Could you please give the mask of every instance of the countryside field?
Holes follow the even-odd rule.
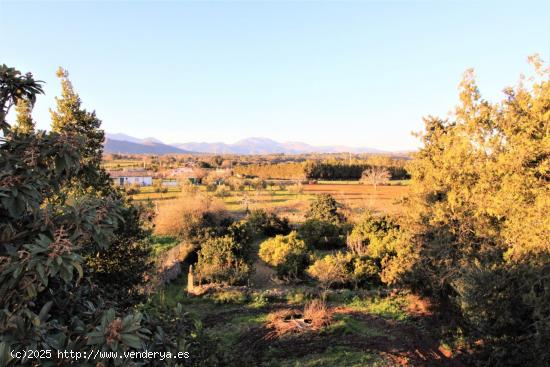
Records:
[[[548,59],[550,3],[534,0],[518,2],[452,1],[73,1],[0,1],[0,29],[3,59],[0,63],[0,367],[550,367],[550,66]]]
[[[355,216],[366,210],[370,210],[397,215],[402,209],[399,201],[408,193],[408,181],[400,181],[398,185],[391,185],[379,186],[375,188],[371,185],[362,184],[355,181],[350,181],[345,183],[324,181],[314,184],[304,184],[301,193],[294,193],[287,190],[268,189],[259,191],[255,190],[230,191],[220,199],[227,205],[228,210],[237,214],[244,214],[246,205],[251,209],[268,209],[285,216],[294,221],[303,221],[303,215],[308,206],[309,201],[316,195],[325,193],[334,196],[340,204],[346,207],[351,215]],[[137,201],[144,201],[163,202],[173,200],[180,196],[181,189],[177,187],[168,187],[167,192],[161,193],[157,192],[151,187],[142,187],[139,194],[131,195]],[[198,190],[205,191],[204,187],[199,186]]]

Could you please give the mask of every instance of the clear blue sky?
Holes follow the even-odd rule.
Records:
[[[526,56],[538,52],[548,62],[550,51],[550,1],[506,1],[305,2],[40,2],[34,3],[0,0],[0,61],[46,81],[46,96],[39,99],[34,114],[40,128],[49,128],[49,110],[60,90],[54,72],[59,65],[65,67],[87,108],[95,109],[107,132],[121,132],[140,137],[153,136],[168,142],[207,141],[232,142],[248,136],[263,136],[282,141],[302,141],[314,144],[341,144],[399,150],[415,148],[418,141],[409,133],[422,129],[422,117],[431,114],[445,115],[457,102],[457,87],[464,69],[475,68],[482,94],[489,99],[499,98],[504,87],[515,83],[520,73],[529,73]]]

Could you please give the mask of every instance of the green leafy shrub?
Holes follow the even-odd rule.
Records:
[[[371,258],[359,257],[349,253],[338,252],[335,254],[327,255],[321,259],[315,261],[307,270],[308,275],[314,278],[320,282],[325,290],[329,288],[333,285],[339,285],[339,286],[352,284],[356,287],[361,283],[369,281],[377,281],[379,278],[380,269]]]
[[[309,248],[315,248],[321,250],[333,249],[345,246],[345,235],[340,225],[316,219],[308,219],[298,229],[298,233],[301,239],[303,239],[306,244]]]
[[[280,218],[274,213],[269,213],[262,209],[250,211],[246,219],[250,227],[251,232],[254,237],[259,237],[264,236],[271,237],[277,235],[287,235],[292,231],[287,218]]]
[[[253,269],[252,264],[252,253],[249,245],[239,243],[229,236],[219,237],[207,239],[203,244],[199,252],[199,257],[196,269],[202,278],[212,282],[222,282],[232,285],[246,283]]]
[[[306,219],[315,219],[320,221],[329,222],[335,224],[339,224],[344,221],[344,216],[339,212],[338,208],[338,204],[336,200],[329,194],[320,194],[315,196],[314,200],[310,204],[310,206],[306,214]]]
[[[264,241],[260,246],[259,256],[263,261],[276,268],[278,275],[284,277],[295,279],[300,277],[309,263],[310,254],[307,247],[303,240],[299,239],[296,232],[294,231],[285,236],[279,235]]]
[[[363,215],[353,228],[347,239],[347,246],[350,251],[360,257],[367,257],[374,261],[381,271],[380,277],[385,282],[390,282],[394,277],[394,273],[395,269],[391,267],[391,262],[397,255],[399,241],[403,241],[399,227],[395,220],[386,215],[375,215],[369,212]]]
[[[246,244],[251,242],[253,238],[252,228],[247,220],[241,220],[232,223],[227,229],[227,234],[233,238],[236,242]]]

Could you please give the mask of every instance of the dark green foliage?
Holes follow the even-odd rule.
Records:
[[[209,366],[219,366],[216,344],[204,331],[200,321],[189,316],[185,311],[181,304],[178,303],[175,307],[170,307],[166,305],[154,305],[154,307],[146,307],[144,311],[143,325],[148,329],[154,331],[152,337],[145,341],[146,350],[154,352],[169,352],[173,353],[182,352],[188,352],[190,358],[178,360],[177,359],[167,360],[153,359],[149,361],[148,365],[155,366],[194,366],[198,367]]]
[[[229,236],[209,238],[204,242],[199,252],[199,256],[196,269],[202,279],[212,282],[220,282],[232,285],[246,283],[253,269],[253,255],[251,245],[239,243]]]
[[[143,300],[143,296],[139,291],[139,287],[144,285],[146,280],[146,274],[152,269],[150,236],[151,232],[151,223],[154,209],[150,206],[126,203],[119,214],[124,223],[115,230],[111,246],[106,250],[100,250],[89,254],[86,259],[92,279],[103,286],[99,289],[105,299],[115,300],[123,308]]]
[[[325,180],[359,180],[365,170],[374,167],[370,164],[365,163],[359,164],[350,164],[343,162],[332,163],[324,162],[307,162],[303,168],[305,175],[308,179]],[[393,180],[400,180],[409,179],[410,175],[403,166],[391,165],[386,166],[381,166],[390,172],[391,178]]]
[[[309,248],[315,248],[321,250],[326,250],[333,249],[345,246],[345,233],[344,228],[334,223],[315,219],[309,219],[302,224],[298,229],[298,233],[301,239],[303,239]]]
[[[5,137],[11,129],[6,120],[6,117],[11,107],[18,104],[19,101],[23,99],[29,101],[32,107],[35,103],[37,95],[43,94],[42,81],[36,81],[33,77],[32,73],[27,73],[23,77],[19,71],[4,64],[0,65],[0,128],[4,134]]]
[[[246,220],[242,220],[232,223],[227,229],[227,234],[233,238],[237,243],[241,243],[246,244],[251,242],[253,238],[253,235],[250,223]]]
[[[550,288],[550,266],[502,265],[489,267],[479,264],[475,264],[462,269],[452,287],[457,291],[452,297],[459,306],[459,312],[464,316],[463,327],[467,330],[475,330],[476,336],[485,338],[484,348],[477,348],[483,359],[490,360],[490,365],[533,366],[546,366],[550,360],[540,353],[550,342],[550,333],[546,323],[550,315],[550,298],[546,294]]]
[[[123,195],[111,186],[103,171],[98,169],[93,160],[100,159],[101,151],[87,144],[92,141],[78,129],[64,128],[52,133],[30,131],[24,134],[12,133],[2,114],[2,126],[6,134],[0,146],[0,275],[0,351],[45,349],[80,351],[95,349],[118,351],[141,350],[160,330],[149,330],[142,323],[142,314],[132,311],[126,314],[148,267],[148,246],[143,241],[150,231],[146,224],[151,218],[147,211],[132,205]],[[2,113],[7,113],[11,103],[19,97],[11,94],[13,83],[3,73],[0,82]],[[31,102],[40,90],[28,74],[22,88],[26,98]],[[95,365],[109,361],[96,361],[88,363],[80,360],[81,365]],[[17,76],[19,72],[10,72],[11,77]]]
[[[286,235],[290,233],[291,229],[287,218],[280,218],[274,213],[269,213],[261,209],[250,211],[246,218],[252,234],[255,237],[266,236],[270,237],[281,234],[282,235]]]
[[[320,194],[315,196],[314,200],[310,204],[309,209],[306,214],[306,219],[313,219],[327,222],[335,224],[339,224],[344,221],[344,217],[338,210],[338,204],[336,200],[329,194]]]
[[[372,213],[367,213],[362,216],[349,235],[347,239],[347,245],[350,251],[356,255],[372,259],[383,272],[382,279],[391,278],[391,269],[384,268],[396,257],[396,244],[399,234],[399,227],[394,219],[386,215],[376,215]]]

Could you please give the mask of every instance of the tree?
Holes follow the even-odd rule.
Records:
[[[197,270],[201,277],[213,282],[224,282],[232,285],[246,283],[253,269],[253,263],[252,250],[249,243],[240,243],[230,236],[225,236],[207,239],[202,245],[197,265]]]
[[[351,254],[344,254],[339,252],[333,255],[327,255],[313,263],[307,270],[308,275],[314,278],[320,282],[324,289],[323,298],[325,298],[326,293],[331,286],[336,283],[344,284],[350,280],[350,273],[351,273],[349,265],[352,261],[352,257]]]
[[[0,128],[6,136],[10,129],[10,125],[7,123],[6,118],[9,111],[13,105],[17,105],[21,99],[25,99],[29,102],[31,106],[35,103],[37,95],[43,94],[42,81],[38,81],[34,79],[32,73],[28,73],[23,76],[22,77],[20,72],[14,68],[11,68],[4,64],[0,65]]]
[[[326,221],[335,224],[340,224],[343,220],[343,216],[339,213],[338,208],[338,204],[336,200],[329,194],[320,194],[315,196],[314,200],[310,204],[310,206],[306,214],[306,219],[316,219],[322,221]]]
[[[313,249],[313,248],[321,250],[328,250],[341,247],[345,244],[345,233],[343,229],[340,225],[331,222],[314,219],[308,219],[298,228],[298,232],[301,239],[303,239],[308,247]]]
[[[412,179],[405,218],[402,222],[404,240],[396,244],[397,256],[391,265],[401,279],[440,298],[458,312],[455,316],[472,348],[485,358],[482,364],[544,366],[550,364],[550,352],[544,346],[550,344],[550,198],[550,139],[550,70],[537,58],[532,58],[536,74],[529,86],[522,82],[516,88],[507,88],[502,102],[494,103],[482,99],[471,70],[466,72],[460,86],[460,101],[452,119],[446,120],[431,116],[425,119],[425,130],[420,136],[424,145],[416,154],[410,167]]]
[[[207,172],[205,169],[201,168],[194,168],[193,170],[193,174],[195,178],[198,183],[202,183],[202,180],[207,176]]]
[[[56,98],[57,107],[56,111],[50,110],[52,121],[52,131],[57,132],[72,132],[82,137],[85,139],[82,157],[83,171],[84,174],[80,177],[79,184],[81,190],[85,190],[92,186],[99,187],[103,194],[110,190],[110,180],[106,172],[101,167],[102,156],[103,152],[104,132],[100,129],[101,125],[101,121],[96,116],[95,112],[89,112],[82,108],[82,103],[78,94],[74,91],[73,86],[69,79],[69,74],[66,70],[59,68],[56,75],[61,80],[61,98]]]
[[[119,195],[97,196],[99,189],[90,182],[90,190],[71,196],[58,195],[79,181],[85,172],[86,138],[73,129],[63,129],[58,132],[31,132],[27,134],[12,134],[8,125],[6,139],[0,146],[0,268],[0,350],[5,361],[4,351],[38,349],[83,351],[91,348],[116,351],[155,349],[155,340],[163,339],[162,321],[150,315],[144,323],[140,312],[126,311],[135,305],[120,299],[132,294],[136,286],[143,282],[143,265],[148,259],[148,250],[145,246],[135,252],[138,242],[148,230],[144,225],[145,218],[137,219],[143,212]],[[0,111],[7,111],[13,99],[8,93],[0,106]],[[1,92],[11,89],[12,80],[1,79],[0,87]],[[125,289],[114,289],[114,283],[124,282]],[[29,88],[25,98],[34,102],[34,96]],[[27,85],[36,84],[28,73]],[[153,335],[143,324],[153,325]],[[10,75],[20,75],[17,70]]]
[[[385,168],[381,167],[375,167],[369,168],[364,171],[361,176],[361,181],[373,185],[376,190],[378,185],[382,185],[387,184],[391,176],[389,171]]]
[[[16,107],[17,116],[16,119],[16,126],[13,128],[14,132],[25,134],[29,134],[34,131],[35,125],[31,115],[32,109],[31,103],[27,98],[22,98],[18,100]]]

